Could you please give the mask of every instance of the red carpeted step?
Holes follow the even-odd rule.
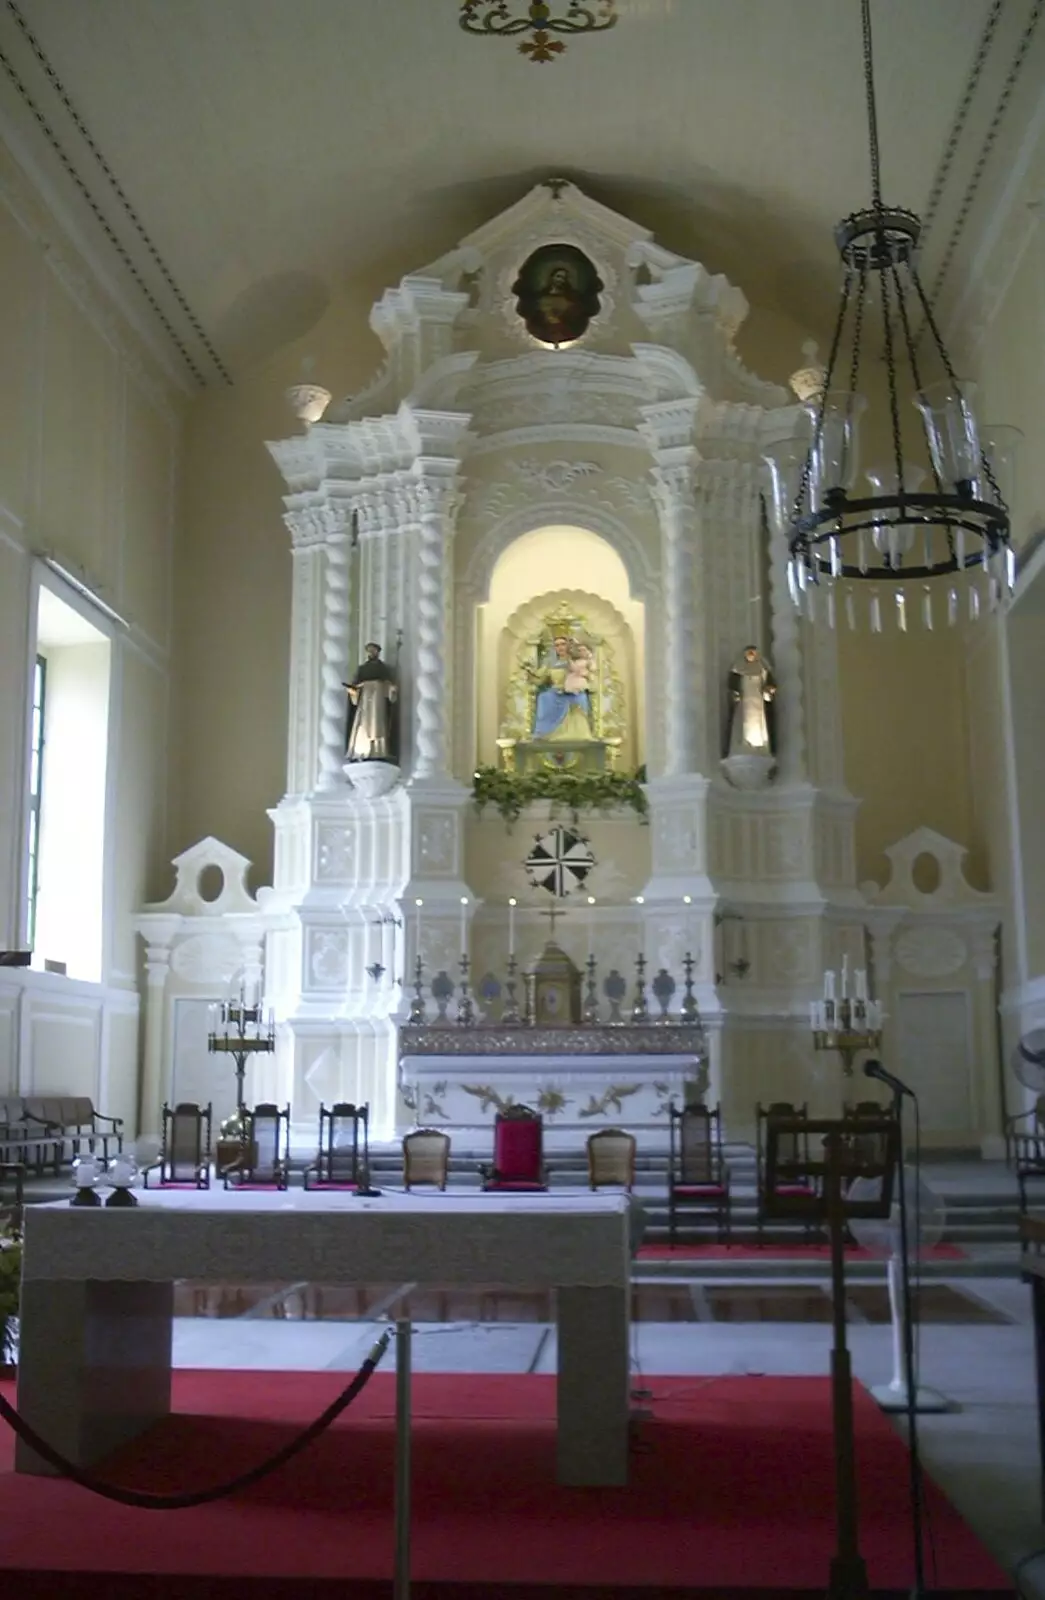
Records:
[[[664,1378],[651,1380],[653,1418],[637,1429],[631,1484],[623,1489],[560,1489],[555,1482],[555,1379],[537,1376],[421,1375],[415,1377],[413,1570],[426,1600],[466,1599],[469,1584],[489,1597],[538,1586],[613,1596],[631,1588],[667,1595],[823,1590],[833,1546],[833,1468],[829,1382],[805,1378]],[[297,1580],[297,1596],[320,1595],[335,1578],[346,1600],[377,1600],[391,1576],[394,1376],[381,1372],[346,1416],[297,1460],[243,1495],[196,1510],[164,1513],[118,1507],[64,1482],[14,1475],[10,1433],[0,1431],[0,1589],[71,1600],[75,1575],[92,1574],[97,1593],[189,1600],[233,1590],[206,1584],[226,1576],[245,1593],[266,1595],[254,1580]],[[153,1491],[196,1488],[233,1474],[271,1453],[323,1409],[344,1384],[341,1373],[176,1372],[173,1416],[105,1464],[110,1479]],[[868,1395],[857,1390],[856,1415],[862,1546],[875,1590],[909,1588],[912,1574],[904,1445]],[[1007,1580],[943,1496],[930,1485],[929,1506],[941,1587],[964,1592],[1012,1589]],[[156,1574],[154,1586],[122,1591],[105,1574]],[[23,1581],[46,1562],[49,1588],[27,1590]]]
[[[773,1245],[757,1246],[711,1243],[669,1245],[660,1243],[640,1246],[638,1260],[731,1259],[741,1260],[808,1259],[830,1259],[830,1245],[798,1242],[793,1245]],[[942,1243],[921,1252],[920,1260],[965,1260],[965,1252],[954,1244]],[[886,1261],[886,1255],[851,1245],[845,1252],[847,1259],[877,1260]]]

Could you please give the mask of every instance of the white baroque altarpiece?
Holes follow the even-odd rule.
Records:
[[[813,1053],[807,1015],[826,966],[867,966],[868,902],[855,883],[854,800],[844,787],[835,635],[799,621],[787,590],[785,548],[767,542],[759,501],[762,451],[800,428],[794,396],[745,370],[733,342],[748,309],[739,289],[659,246],[643,229],[559,181],[539,186],[444,257],[385,292],[371,315],[388,357],[372,384],[270,450],[285,480],[285,519],[294,552],[286,795],[274,810],[274,884],[243,903],[203,902],[191,882],[225,848],[207,840],[183,858],[175,895],[140,918],[149,947],[150,1025],[143,1122],[154,1127],[164,1098],[220,1099],[193,1006],[220,997],[237,966],[258,976],[277,1018],[278,1050],[254,1070],[252,1096],[291,1104],[296,1138],[313,1139],[319,1102],[369,1101],[376,1134],[387,1137],[419,1120],[479,1132],[511,1098],[542,1106],[553,1141],[616,1122],[659,1144],[666,1139],[665,1102],[695,1076],[684,1045],[662,1059],[613,1039],[502,1062],[449,1028],[446,1047],[417,1055],[404,1042],[418,955],[428,984],[442,971],[456,984],[463,941],[477,1013],[515,950],[521,973],[553,935],[579,969],[595,954],[601,1025],[607,1019],[606,975],[620,973],[631,1012],[638,956],[677,982],[667,1013],[677,1018],[687,952],[709,1052],[700,1085],[733,1137],[750,1136],[756,1101],[793,1100],[825,1113],[866,1095]],[[640,773],[649,810],[585,811],[575,820],[595,863],[556,927],[525,863],[534,838],[568,817],[537,800],[510,827],[494,807],[473,805],[475,771],[524,763],[528,673],[556,668],[554,636],[561,629],[599,697],[585,702],[603,767]],[[723,771],[730,667],[750,643],[771,662],[776,684],[774,778],[761,788],[734,788]],[[549,245],[578,251],[598,276],[598,307],[578,337],[554,347],[533,337],[516,306],[523,265]],[[372,641],[397,677],[398,765],[345,764],[346,689]]]

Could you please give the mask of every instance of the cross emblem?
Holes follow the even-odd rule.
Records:
[[[536,835],[525,865],[531,885],[536,888],[543,888],[557,899],[561,899],[581,888],[597,863],[589,841],[574,830],[563,826],[556,826],[543,835]]]

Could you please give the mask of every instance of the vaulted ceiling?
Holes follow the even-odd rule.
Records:
[[[608,33],[577,39],[550,65],[531,64],[509,42],[469,37],[458,27],[459,0],[1,0],[0,135],[192,382],[223,383],[314,325],[347,279],[371,292],[430,261],[541,178],[561,174],[653,230],[665,245],[726,274],[748,294],[822,333],[837,273],[831,226],[869,196],[858,0],[619,0],[620,23]],[[925,210],[985,34],[991,33],[942,197],[933,204],[925,267],[930,283],[966,210],[947,280],[954,282],[997,203],[1045,84],[1045,25],[1026,38],[1042,0],[872,0],[885,199]],[[963,204],[984,151],[988,157],[971,204]]]

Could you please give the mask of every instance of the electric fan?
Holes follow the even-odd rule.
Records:
[[[887,1276],[893,1335],[894,1373],[890,1384],[873,1386],[870,1393],[885,1411],[909,1411],[909,1380],[905,1358],[904,1317],[899,1193],[894,1193],[890,1216],[886,1219],[850,1218],[848,1224],[857,1243],[869,1251],[887,1255]],[[923,1181],[905,1169],[903,1179],[907,1210],[908,1245],[915,1262],[924,1251],[940,1242],[945,1229],[946,1213],[942,1198]],[[917,1355],[914,1375],[915,1409],[919,1412],[944,1412],[955,1408],[944,1395],[917,1382]],[[858,1177],[849,1185],[848,1196],[852,1199],[874,1199],[880,1192],[880,1178]]]

